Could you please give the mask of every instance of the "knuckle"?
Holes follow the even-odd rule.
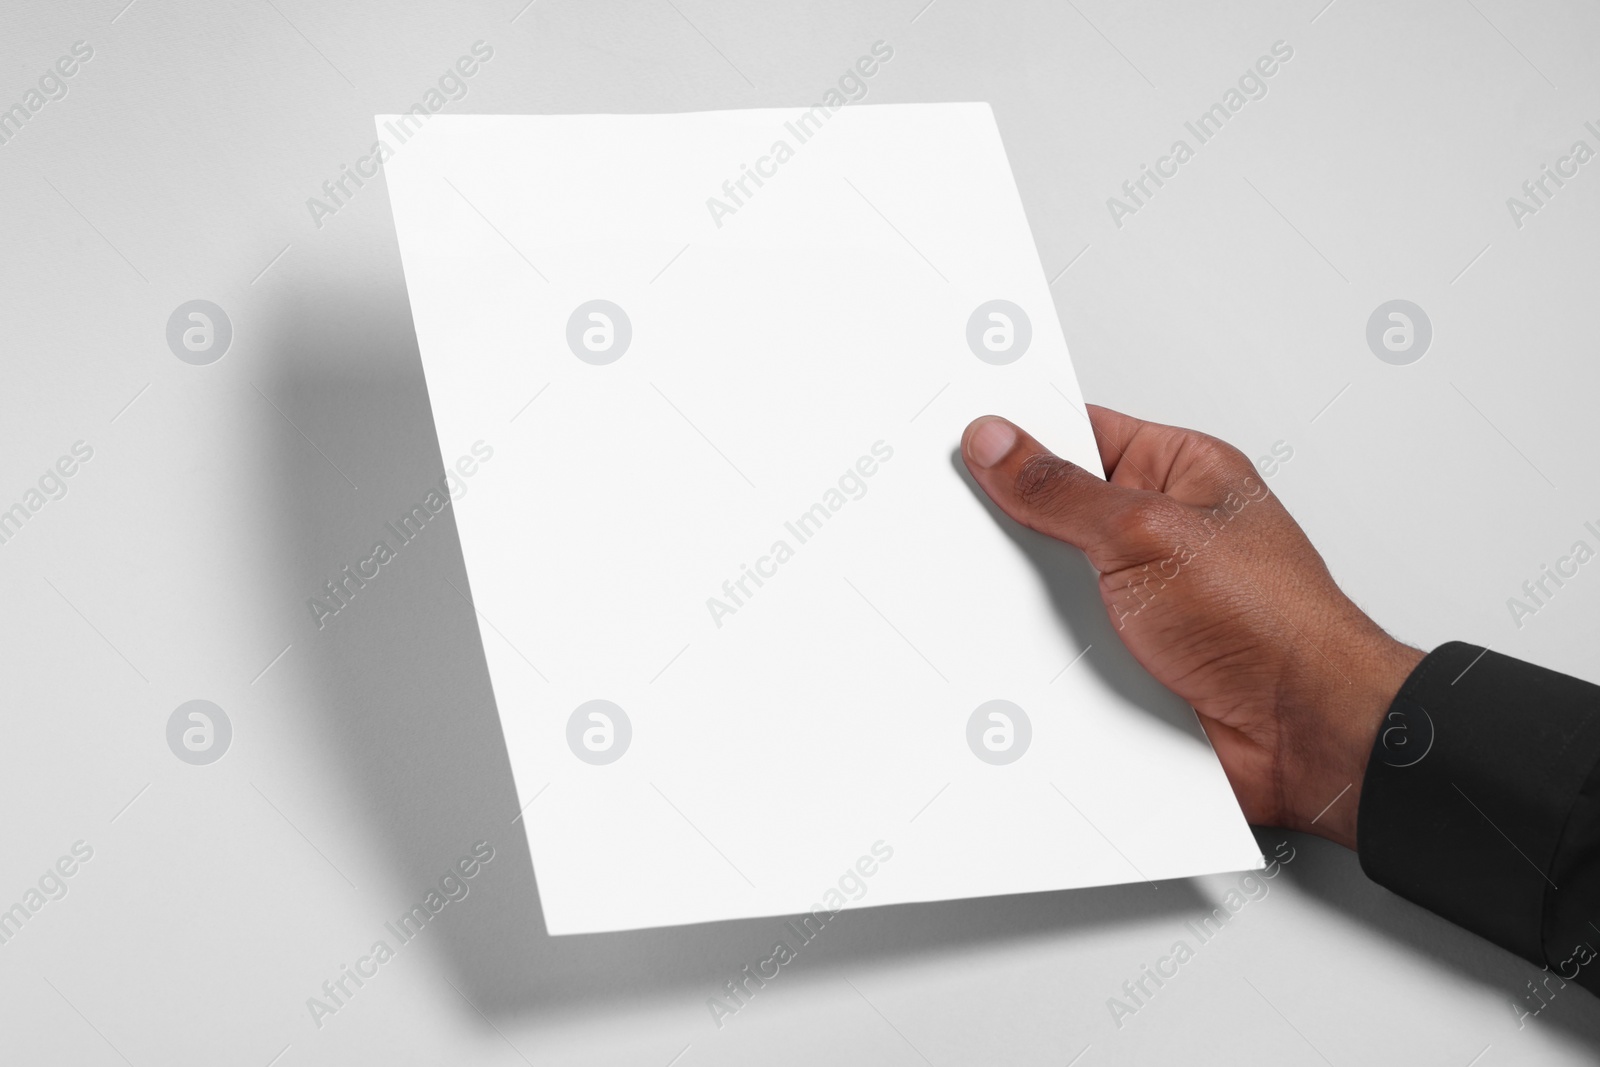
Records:
[[[1187,447],[1187,458],[1197,482],[1217,494],[1232,491],[1244,492],[1251,489],[1257,480],[1255,463],[1241,450],[1225,441],[1207,435],[1195,434]]]
[[[1182,507],[1164,496],[1153,496],[1131,502],[1110,519],[1109,532],[1113,540],[1126,551],[1134,555],[1151,556],[1167,549],[1173,544],[1189,540],[1189,518]]]
[[[1235,479],[1240,479],[1254,475],[1256,470],[1254,461],[1241,450],[1233,445],[1219,441],[1216,446],[1217,454],[1217,462],[1220,469]]]
[[[1157,532],[1167,524],[1167,511],[1160,498],[1150,498],[1135,501],[1127,505],[1116,517],[1115,528],[1118,535],[1124,539],[1143,538]]]
[[[1059,506],[1077,471],[1072,465],[1051,454],[1038,454],[1026,460],[1018,471],[1015,480],[1015,490],[1018,497],[1025,505],[1037,511],[1047,512]]]
[[[1204,468],[1216,475],[1225,477],[1238,475],[1253,470],[1253,465],[1249,458],[1240,450],[1227,442],[1208,435],[1196,435],[1197,439],[1194,446],[1196,458]]]

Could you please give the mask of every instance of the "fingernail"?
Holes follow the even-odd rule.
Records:
[[[1017,440],[1017,431],[1007,420],[993,416],[988,416],[980,420],[969,436],[968,443],[968,455],[976,465],[986,469],[994,466],[1012,450]]]

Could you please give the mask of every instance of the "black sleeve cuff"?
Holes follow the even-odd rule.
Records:
[[[1473,646],[1453,641],[1439,647],[1417,666],[1393,701],[1372,750],[1359,807],[1357,835],[1361,864],[1368,877],[1414,902],[1542,966],[1552,958],[1545,948],[1561,906],[1563,876],[1596,854],[1600,839],[1574,841],[1571,834],[1587,832],[1582,818],[1569,825],[1600,759],[1600,687]]]

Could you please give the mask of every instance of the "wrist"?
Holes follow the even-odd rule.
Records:
[[[1425,653],[1397,641],[1372,625],[1370,631],[1314,656],[1318,670],[1297,696],[1291,720],[1295,725],[1283,774],[1286,808],[1293,829],[1322,836],[1353,850],[1357,847],[1356,830],[1363,780],[1375,742],[1395,696]]]

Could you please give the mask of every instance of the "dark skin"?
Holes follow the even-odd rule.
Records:
[[[1371,749],[1393,696],[1424,654],[1388,635],[1340,591],[1319,554],[1243,453],[1217,438],[1088,406],[1106,480],[1055,456],[1025,431],[994,415],[974,420],[963,433],[962,456],[978,484],[1013,520],[1082,549],[1100,573],[1100,595],[1124,644],[1153,676],[1195,708],[1248,821],[1319,834],[1353,849],[1362,780]]]

